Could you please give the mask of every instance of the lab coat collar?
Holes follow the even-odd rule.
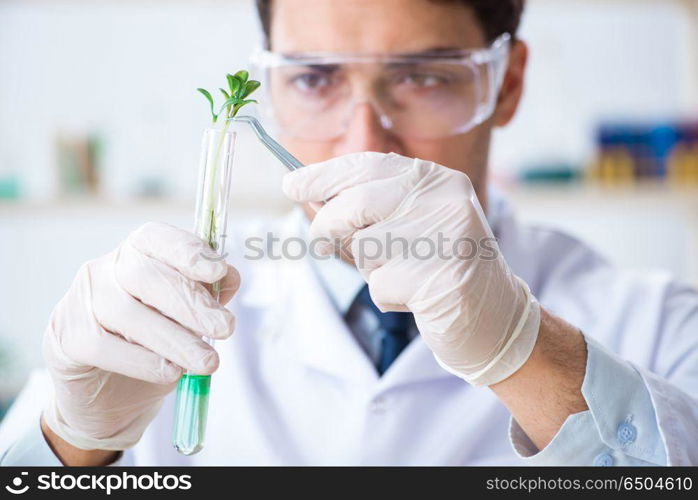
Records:
[[[487,218],[495,236],[499,248],[513,274],[517,276],[527,283],[533,295],[538,296],[545,281],[543,268],[546,264],[545,259],[540,259],[540,244],[532,244],[530,229],[525,225],[520,224],[509,201],[505,197],[497,188],[490,186],[488,190],[488,202]],[[535,236],[541,238],[540,232]]]

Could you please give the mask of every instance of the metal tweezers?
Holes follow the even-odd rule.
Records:
[[[304,165],[268,134],[256,118],[246,115],[233,117],[233,121],[245,122],[249,124],[259,139],[270,152],[284,165],[291,171],[297,170],[303,167]]]

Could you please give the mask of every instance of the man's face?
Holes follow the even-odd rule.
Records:
[[[420,0],[274,0],[270,36],[271,50],[281,53],[320,52],[385,54],[396,53],[418,53],[436,49],[457,49],[482,48],[488,45],[472,11],[461,2]],[[494,117],[467,133],[426,140],[401,137],[382,127],[375,109],[364,101],[355,106],[344,134],[331,140],[309,141],[287,136],[280,136],[284,145],[305,164],[313,163],[350,153],[364,151],[391,152],[432,161],[463,172],[469,176],[484,203],[486,168],[492,125],[512,117]],[[516,60],[515,49],[511,59]]]

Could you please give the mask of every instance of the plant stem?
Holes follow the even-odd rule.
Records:
[[[218,251],[216,213],[216,196],[215,198],[216,189],[219,188],[218,170],[221,157],[222,148],[225,141],[230,121],[226,118],[225,123],[222,128],[219,139],[217,143],[213,164],[211,166],[211,170],[208,174],[208,186],[209,192],[207,209],[204,213],[208,218],[201,226],[205,230],[204,238],[213,250]],[[216,282],[212,288],[215,297],[218,298],[220,291],[220,283]]]
[[[217,171],[219,166],[221,152],[223,144],[226,138],[227,130],[229,126],[229,120],[226,119],[226,122],[221,130],[221,134],[217,145],[211,172],[209,176],[209,206],[207,212],[208,212],[209,220],[204,226],[204,227],[208,226],[208,234],[205,235],[210,246],[215,250],[217,250],[216,240],[215,205],[215,199],[214,195],[218,179]]]

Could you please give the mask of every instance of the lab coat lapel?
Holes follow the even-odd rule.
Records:
[[[509,203],[498,190],[490,185],[488,193],[488,221],[492,227],[500,250],[512,272],[527,283],[532,293],[537,296],[542,286],[543,278],[540,267],[545,260],[538,255],[538,249],[532,246],[526,234],[521,233],[526,230],[521,227]]]
[[[458,380],[455,376],[444,370],[436,361],[432,352],[420,336],[416,336],[398,357],[394,361],[380,379],[380,385],[382,389],[442,379],[453,378],[451,379]]]
[[[363,351],[330,299],[312,266],[311,257],[307,255],[301,259],[280,258],[255,262],[249,272],[254,277],[243,290],[240,299],[241,305],[249,310],[255,308],[261,318],[256,328],[261,337],[278,337],[284,346],[284,354],[293,356],[301,363],[315,370],[366,384],[375,384],[379,377],[368,357]],[[304,216],[301,211],[295,210],[285,218],[273,232],[280,242],[292,238],[303,238],[299,218]]]
[[[314,271],[308,259],[302,261],[290,262],[285,265],[288,279],[287,283],[293,283],[293,289],[287,297],[292,306],[288,325],[295,331],[288,332],[289,338],[297,343],[295,350],[303,363],[313,368],[336,376],[343,379],[349,379],[366,384],[375,384],[378,379],[377,373],[369,358],[363,351],[330,299]]]

